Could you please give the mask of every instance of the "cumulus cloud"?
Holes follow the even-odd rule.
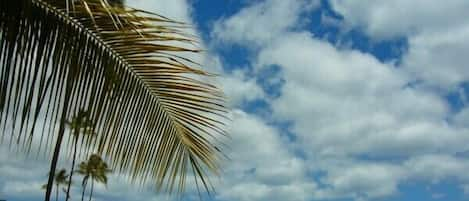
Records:
[[[282,66],[285,83],[282,89],[280,97],[271,101],[273,110],[277,117],[294,121],[293,131],[301,138],[305,148],[315,154],[342,155],[356,154],[385,155],[407,155],[431,152],[435,150],[453,152],[463,150],[468,147],[462,142],[468,138],[464,130],[457,130],[447,125],[445,118],[448,112],[447,103],[440,97],[432,93],[407,87],[408,80],[404,73],[390,65],[381,63],[373,57],[353,50],[338,50],[328,43],[314,39],[308,34],[290,34],[265,48],[259,55],[258,67],[269,66],[274,64]]]
[[[469,6],[469,2],[462,0],[443,1],[433,0],[428,1],[424,0],[406,1],[407,0],[387,1],[352,1],[332,0],[331,3],[334,10],[344,17],[345,28],[357,28],[363,31],[376,40],[382,40],[395,37],[406,37],[409,42],[408,54],[404,55],[402,67],[409,71],[417,79],[422,80],[433,87],[437,87],[441,89],[446,90],[468,79],[469,71],[466,66],[467,60],[463,54],[468,51],[469,24],[466,19],[469,15],[466,11]]]
[[[387,1],[383,0],[381,1],[367,0],[359,1],[331,0],[330,2],[334,10],[343,16],[346,24],[350,27],[357,27],[362,29],[370,35],[379,39],[383,39],[401,36],[407,36],[419,33],[423,31],[427,31],[440,30],[456,26],[467,23],[466,19],[469,15],[465,9],[469,6],[469,2],[462,0],[441,1],[435,0],[415,0],[411,1],[401,0]]]
[[[257,2],[243,9],[234,15],[226,19],[222,19],[216,23],[212,35],[223,42],[256,45],[261,45],[266,43],[289,29],[299,26],[298,22],[301,14],[311,10],[318,6],[319,2],[316,0],[300,1],[268,0],[266,1]]]
[[[403,62],[402,66],[417,78],[422,79],[432,86],[440,88],[444,90],[453,89],[459,84],[468,80],[469,80],[469,68],[467,68],[467,58],[465,53],[469,51],[469,22],[458,26],[446,27],[443,29],[430,32],[424,32],[416,35],[409,38],[409,46],[408,53],[403,58]]]
[[[351,164],[346,168],[334,167],[327,172],[327,175],[322,182],[332,187],[331,188],[321,189],[318,195],[325,198],[335,198],[348,197],[356,199],[371,199],[378,198],[395,194],[397,191],[398,182],[402,179],[404,175],[402,169],[396,165],[373,163],[358,163],[360,162]]]
[[[451,180],[459,182],[462,189],[467,188],[469,180],[465,173],[469,160],[445,154],[425,154],[427,155],[412,157],[404,161],[396,162],[379,162],[342,158],[324,158],[316,162],[319,169],[327,169],[326,176],[320,180],[320,184],[327,187],[315,190],[315,198],[322,199],[334,199],[348,197],[357,200],[372,200],[384,197],[388,197],[399,193],[399,185],[408,182],[413,182],[417,181],[432,184],[437,184],[438,182]],[[437,195],[442,193],[433,193]]]
[[[229,98],[228,100],[231,105],[235,106],[239,106],[245,103],[256,100],[263,99],[265,96],[264,92],[260,86],[256,82],[255,78],[248,77],[247,72],[242,70],[236,70],[231,73],[222,75],[220,79],[220,83],[224,92]]]
[[[232,136],[231,148],[227,154],[230,158],[225,167],[225,173],[222,177],[222,183],[219,187],[219,194],[217,198],[228,201],[233,200],[249,201],[254,200],[268,200],[277,201],[286,200],[299,201],[308,200],[316,186],[314,181],[306,179],[306,169],[304,160],[294,155],[291,151],[292,147],[280,137],[279,131],[266,123],[265,121],[257,117],[236,109],[233,113],[233,120],[230,132]]]
[[[303,151],[314,157],[319,157],[309,164],[314,165],[326,161],[330,158],[338,157],[342,160],[355,159],[350,164],[330,163],[314,170],[327,172],[322,182],[333,187],[317,190],[316,197],[334,198],[349,197],[357,199],[371,199],[395,194],[399,183],[405,179],[415,177],[411,169],[404,168],[402,164],[384,164],[380,162],[364,164],[357,158],[364,155],[372,158],[401,157],[405,158],[433,153],[446,153],[450,154],[466,151],[469,147],[464,143],[468,140],[467,129],[459,129],[448,125],[445,119],[449,112],[447,104],[441,97],[428,91],[406,87],[409,80],[405,73],[391,65],[381,63],[372,56],[352,50],[338,50],[330,44],[315,39],[306,33],[291,33],[271,44],[259,53],[257,67],[261,68],[275,64],[281,66],[285,82],[279,98],[270,101],[275,117],[292,122],[292,132],[296,134]],[[442,172],[449,173],[452,169],[441,169]]]
[[[303,9],[299,8],[284,25],[276,27],[262,26],[261,20],[271,12],[275,14],[272,1],[264,1],[242,10],[233,16],[219,22],[213,33],[226,42],[239,44],[256,49],[256,58],[252,65],[257,71],[279,65],[284,82],[280,89],[280,96],[267,99],[273,112],[272,118],[276,121],[291,122],[290,131],[295,137],[296,149],[306,154],[307,167],[313,173],[324,173],[319,180],[325,187],[316,187],[312,193],[314,198],[334,198],[373,199],[398,194],[398,185],[409,180],[431,178],[435,177],[448,178],[452,177],[451,173],[466,165],[463,159],[452,157],[456,153],[466,152],[469,147],[464,142],[468,141],[467,129],[447,121],[452,115],[449,104],[437,91],[424,87],[416,87],[411,84],[422,79],[426,82],[443,88],[466,79],[461,63],[465,58],[460,56],[464,49],[464,42],[458,49],[455,45],[444,46],[443,44],[462,42],[465,35],[464,28],[446,37],[435,35],[433,43],[427,43],[426,39],[419,41],[419,37],[430,37],[429,33],[452,26],[458,26],[462,20],[458,19],[448,25],[441,21],[458,15],[448,15],[442,10],[435,14],[434,9],[462,7],[463,1],[451,2],[445,5],[438,6],[439,2],[429,6],[422,1],[365,2],[331,1],[333,8],[344,17],[344,22],[338,23],[346,29],[358,28],[377,40],[384,40],[395,37],[409,37],[409,52],[404,56],[402,66],[380,62],[372,55],[353,50],[336,47],[315,37],[307,31],[300,29],[290,29],[301,22],[300,15]],[[438,160],[448,161],[451,167],[435,167],[439,172],[412,169],[432,161],[436,165]],[[242,34],[244,29],[271,33],[258,38],[255,34]],[[396,12],[397,8],[409,11],[416,7],[424,8],[410,14]],[[442,64],[447,65],[449,60],[454,63],[450,69],[443,69]],[[456,121],[461,122],[467,117],[462,111]],[[462,8],[458,8],[455,13],[462,12]],[[442,158],[434,156],[442,153]],[[461,53],[451,55],[452,51]],[[387,162],[385,158],[394,159]]]
[[[433,181],[431,182],[436,183],[442,180],[452,178],[460,181],[464,183],[469,182],[469,176],[463,172],[469,168],[469,161],[465,158],[457,157],[449,155],[439,154],[430,154],[423,156],[417,157],[410,159],[404,163],[404,167],[408,168],[408,175],[416,178],[423,179]]]

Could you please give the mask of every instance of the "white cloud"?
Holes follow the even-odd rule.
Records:
[[[32,156],[26,156],[21,153],[14,153],[8,150],[4,146],[0,146],[0,198],[8,200],[39,200],[43,198],[45,191],[41,188],[43,184],[47,183],[47,172],[49,168],[49,161],[42,158],[35,158]],[[174,198],[155,191],[155,187],[151,185],[144,188],[142,188],[131,183],[124,174],[112,173],[109,176],[107,188],[103,184],[95,183],[95,186],[93,199],[100,200],[130,200],[134,201],[159,200],[170,200],[170,198]],[[80,175],[74,174],[71,193],[71,201],[80,200],[81,196],[81,182],[82,178]],[[59,168],[71,166],[70,161],[66,162],[62,161],[58,164]],[[59,192],[59,199],[64,199],[64,194],[61,189]],[[52,197],[55,198],[55,187],[54,185]],[[10,157],[13,153],[17,157]],[[88,190],[85,196],[88,196],[89,188]],[[193,192],[192,190],[188,195]]]
[[[405,162],[404,165],[408,170],[409,175],[416,178],[421,179],[429,180],[435,183],[448,178],[456,179],[465,183],[469,182],[469,176],[465,173],[469,167],[469,160],[465,158],[458,158],[450,155],[436,154],[431,155],[427,155],[419,157],[413,158]]]
[[[385,162],[363,161],[344,158],[324,158],[313,163],[320,169],[327,169],[326,176],[321,179],[321,184],[326,187],[318,189],[315,193],[315,198],[322,199],[329,199],[349,197],[355,200],[373,200],[384,197],[388,197],[399,193],[399,185],[403,183],[417,181],[432,184],[436,184],[443,181],[456,181],[461,183],[461,189],[467,188],[469,178],[465,173],[469,165],[469,160],[448,155],[442,154],[429,154],[410,158],[401,162]],[[435,195],[440,194],[435,192]]]
[[[358,28],[362,30],[374,39],[379,40],[387,39],[395,37],[406,37],[409,41],[409,49],[407,54],[403,58],[402,67],[411,73],[416,79],[423,80],[425,84],[445,90],[469,79],[469,71],[466,66],[467,60],[464,53],[468,51],[469,24],[466,20],[469,16],[467,9],[469,6],[469,2],[462,0],[441,1],[435,0],[419,0],[409,1],[405,0],[387,1],[373,1],[369,0],[359,1],[354,1],[332,0],[331,2],[334,10],[344,16],[344,20],[345,28]]]
[[[292,130],[297,136],[304,152],[309,153],[309,159],[319,157],[308,164],[314,165],[325,161],[331,157],[338,157],[345,161],[349,158],[355,158],[350,164],[332,163],[315,169],[326,173],[323,182],[332,188],[319,189],[315,197],[334,198],[348,197],[358,199],[370,199],[389,196],[398,192],[397,185],[409,178],[415,178],[424,171],[417,172],[398,164],[383,164],[371,161],[367,165],[360,162],[359,157],[364,155],[372,158],[403,157],[415,157],[432,153],[444,153],[451,154],[467,151],[469,147],[465,143],[469,138],[466,134],[468,129],[456,128],[446,123],[445,119],[449,114],[447,103],[436,94],[421,89],[406,87],[410,80],[404,71],[391,65],[381,63],[370,55],[351,50],[338,50],[330,44],[317,40],[305,33],[291,33],[265,47],[259,54],[257,67],[261,68],[275,64],[281,66],[285,82],[280,97],[271,101],[273,111],[277,118],[293,122]],[[439,172],[424,172],[432,175],[441,174],[444,179],[455,169],[443,169]]]
[[[41,190],[42,183],[35,181],[14,181],[10,182],[6,182],[1,190],[6,196],[5,199],[11,198],[11,199],[20,197],[32,199],[43,196],[44,191]]]
[[[463,130],[454,129],[445,122],[445,118],[449,111],[447,104],[442,98],[429,92],[407,87],[407,78],[403,72],[390,65],[381,63],[373,57],[356,51],[348,50],[338,50],[328,43],[314,39],[308,34],[285,34],[283,38],[266,47],[259,55],[258,68],[276,64],[282,67],[285,84],[281,90],[282,94],[279,98],[271,101],[274,113],[282,120],[293,120],[293,130],[300,138],[306,149],[313,154],[338,155],[358,155],[363,154],[377,156],[397,155],[397,156],[417,154],[439,151],[453,152],[468,149],[463,141],[468,139]]]
[[[400,36],[406,36],[419,33],[423,31],[441,30],[462,24],[467,23],[466,19],[469,15],[466,11],[469,5],[469,2],[462,0],[438,1],[440,0],[412,0],[414,1],[400,0],[389,1],[383,0],[379,1],[373,0],[349,1],[345,0],[330,0],[331,4],[334,10],[343,15],[345,21],[348,26],[362,28],[365,32],[374,37],[379,39],[390,38]]]
[[[327,185],[331,187],[320,191],[319,196],[326,198],[333,198],[350,197],[356,199],[368,199],[379,198],[392,195],[398,192],[397,186],[399,181],[403,178],[404,175],[402,170],[399,166],[386,164],[366,163],[362,164],[358,163],[359,164],[350,164],[346,167],[335,167],[327,172],[328,174],[323,181]]]
[[[244,103],[264,98],[265,96],[264,92],[260,86],[256,82],[255,78],[249,78],[246,71],[241,70],[236,70],[231,73],[220,76],[220,84],[222,87],[223,91],[229,99],[230,104],[234,106],[238,106]]]
[[[313,0],[288,1],[282,0],[269,0],[254,3],[248,7],[243,9],[236,14],[226,19],[224,19],[216,23],[213,31],[213,35],[224,42],[228,42],[255,45],[261,45],[266,43],[289,29],[299,25],[299,18],[301,13],[311,10],[318,5],[319,1]]]
[[[243,201],[266,200],[279,201],[283,200],[302,201],[307,200],[311,197],[311,193],[315,188],[315,183],[306,179],[306,168],[303,160],[297,157],[292,153],[290,145],[280,137],[279,131],[270,126],[260,118],[246,113],[240,110],[235,110],[233,113],[233,120],[230,132],[232,136],[232,140],[227,155],[231,158],[225,165],[224,175],[222,175],[222,182],[219,187],[219,195],[216,197],[222,200],[239,200]]]
[[[289,29],[302,20],[294,17],[278,27],[256,26],[271,10],[266,9],[271,1],[264,1],[241,11],[232,17],[220,22],[214,33],[225,42],[241,44],[256,49],[257,61],[251,64],[258,70],[272,66],[281,66],[281,77],[285,82],[281,89],[281,97],[268,99],[273,112],[272,119],[291,122],[291,132],[297,137],[298,151],[307,153],[306,163],[309,171],[325,173],[320,182],[327,187],[316,187],[312,193],[315,198],[339,198],[370,199],[385,197],[398,193],[398,185],[409,180],[418,179],[426,180],[422,175],[431,175],[446,178],[453,176],[450,172],[460,168],[440,168],[438,172],[412,169],[409,164],[425,166],[425,157],[435,161],[441,158],[431,157],[435,154],[443,154],[455,167],[464,166],[465,161],[452,157],[453,154],[467,151],[467,129],[451,124],[446,121],[451,114],[448,103],[439,94],[424,87],[413,87],[408,84],[418,79],[426,79],[444,87],[443,81],[434,80],[441,72],[436,71],[430,77],[420,73],[424,70],[418,62],[436,60],[451,60],[438,53],[438,45],[433,49],[423,45],[420,51],[430,51],[426,57],[418,58],[419,52],[414,55],[411,49],[404,59],[402,68],[381,62],[371,55],[349,49],[338,49],[332,45],[314,38],[311,33]],[[346,26],[363,28],[367,33],[379,40],[409,34],[416,38],[424,31],[439,29],[448,26],[438,21],[421,21],[419,16],[412,22],[397,19],[409,17],[393,10],[402,5],[398,2],[378,4],[358,2],[338,1],[333,3],[345,5],[338,11],[345,16]],[[259,37],[255,34],[244,36],[245,30],[261,30],[269,34]],[[421,30],[414,29],[414,25],[426,27],[426,23],[436,23]],[[428,16],[432,11],[419,11],[415,15]],[[453,74],[465,74],[455,68],[450,68]],[[417,5],[423,1],[406,3],[402,1],[406,5]],[[388,14],[398,14],[398,18],[388,18]],[[459,51],[455,46],[448,46],[451,51]],[[417,48],[411,38],[410,48]],[[397,162],[383,162],[387,157]],[[361,159],[362,156],[370,157],[366,162]],[[410,58],[417,58],[410,66]],[[299,16],[300,10],[290,16]],[[429,71],[437,69],[434,64]],[[458,5],[449,2],[449,7]],[[388,32],[384,28],[396,30]],[[445,42],[445,38],[437,38]],[[277,19],[272,14],[271,19]]]
[[[408,52],[403,58],[403,62],[402,66],[416,77],[425,81],[429,84],[444,89],[452,89],[459,83],[469,80],[469,68],[467,68],[468,59],[465,53],[469,51],[469,22],[468,24],[445,28],[437,31],[429,32],[425,32],[409,38],[409,48]]]
[[[18,199],[24,198],[31,199],[44,196],[41,187],[45,182],[47,178],[47,165],[40,160],[30,157],[26,157],[20,153],[12,157],[12,154],[15,154],[13,150],[9,150],[4,146],[0,146],[0,191],[1,199],[13,200],[13,198]]]

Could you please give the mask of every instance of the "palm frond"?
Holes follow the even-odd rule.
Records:
[[[182,52],[197,53],[196,38],[186,33],[186,25],[155,14],[122,6],[111,6],[103,4],[103,0],[81,0],[77,1],[59,0],[1,0],[0,5],[0,118],[1,142],[29,151],[34,148],[33,141],[38,143],[37,153],[50,153],[60,130],[60,123],[69,122],[81,111],[87,111],[88,119],[93,121],[95,137],[82,136],[80,150],[85,155],[96,152],[105,156],[109,161],[114,171],[130,173],[132,180],[146,183],[147,179],[153,179],[160,190],[165,189],[171,191],[176,182],[180,192],[184,187],[186,172],[194,172],[196,181],[200,180],[208,191],[207,172],[218,173],[221,156],[217,147],[218,141],[225,134],[223,121],[226,112],[223,95],[218,88],[197,78],[211,75],[198,68],[195,62],[176,54]]]

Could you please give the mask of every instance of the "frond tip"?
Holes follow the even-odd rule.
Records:
[[[95,152],[102,154],[110,161],[112,170],[130,173],[132,180],[144,183],[150,178],[155,181],[160,190],[165,189],[171,192],[175,186],[181,193],[185,185],[187,172],[193,172],[196,180],[209,191],[208,172],[217,173],[221,156],[217,147],[221,136],[225,136],[224,123],[226,109],[221,91],[216,87],[197,78],[209,74],[200,69],[194,68],[195,62],[177,55],[180,52],[198,52],[193,46],[195,39],[184,32],[185,25],[155,14],[122,6],[111,6],[100,0],[83,0],[73,1],[73,9],[69,9],[66,0],[0,0],[0,129],[2,129],[1,142],[9,141],[10,146],[49,152],[57,136],[58,124],[69,122],[81,111],[87,111],[87,119],[93,121],[94,137],[80,136],[80,152],[84,155]]]

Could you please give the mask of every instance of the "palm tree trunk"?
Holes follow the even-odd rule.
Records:
[[[57,164],[60,153],[61,146],[63,139],[63,138],[65,131],[65,123],[67,116],[67,112],[70,100],[71,92],[72,91],[71,76],[72,72],[68,72],[67,81],[65,92],[64,105],[62,109],[61,118],[57,139],[51,163],[49,176],[46,190],[45,201],[50,201],[51,191]]]
[[[91,201],[93,192],[94,184],[94,180],[92,177],[91,183],[91,187],[90,192],[89,201]]]
[[[87,184],[87,180],[85,180],[82,186],[83,190],[82,191],[82,196],[81,201],[84,201],[84,196]]]
[[[77,147],[78,141],[78,137],[79,131],[75,131],[75,136],[74,134],[75,142],[73,156],[72,165],[70,173],[68,185],[67,189],[67,193],[66,201],[68,201],[70,196],[70,191],[72,180],[75,165],[76,157]]]
[[[60,124],[58,135],[53,155],[51,163],[50,170],[51,174],[49,174],[49,176],[46,190],[45,201],[50,201],[50,197],[54,178],[54,174],[56,170],[56,167],[58,162],[58,158],[60,153],[60,149],[65,129],[65,124],[64,120],[66,116],[66,106],[64,106],[64,110],[62,116],[62,121]]]

